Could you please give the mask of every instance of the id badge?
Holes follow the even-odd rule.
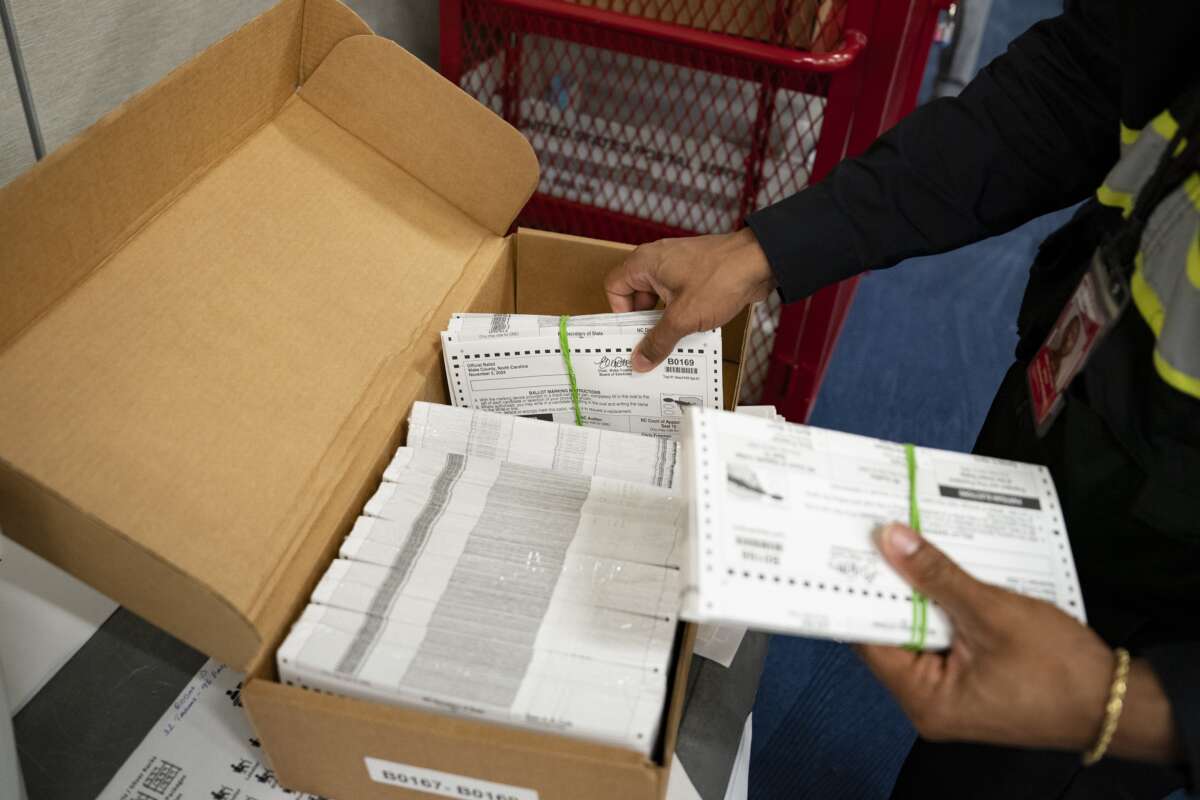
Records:
[[[1034,356],[1027,369],[1027,380],[1036,433],[1041,436],[1050,428],[1064,404],[1063,394],[1077,375],[1083,370],[1093,350],[1117,322],[1129,303],[1129,289],[1121,271],[1106,261],[1099,249],[1092,256],[1091,263],[1075,291],[1061,312],[1045,341]]]

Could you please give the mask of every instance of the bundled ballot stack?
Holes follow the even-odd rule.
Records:
[[[682,500],[672,491],[678,458],[674,441],[417,402],[411,412],[407,447],[401,447],[277,655],[280,678],[290,684],[390,703],[403,704],[581,737],[649,753],[659,729],[676,631],[684,525]],[[475,323],[465,316],[457,334]]]
[[[881,524],[908,520],[975,578],[1050,602],[1084,622],[1080,589],[1055,489],[1046,467],[899,444],[750,415],[695,409],[684,422],[682,482],[689,509],[682,617],[698,622],[731,624],[784,633],[935,649],[948,646],[952,632],[950,621],[939,606],[912,590],[882,558],[872,537]]]
[[[669,488],[677,484],[680,460],[677,441],[671,439],[630,435],[618,432],[567,425],[547,426],[543,420],[508,416],[487,412],[463,413],[463,409],[418,402],[410,413],[407,440],[409,447],[446,452],[453,452],[530,466]]]
[[[632,352],[642,336],[661,318],[661,310],[571,317],[498,314],[455,314],[442,336],[444,360],[453,405],[630,433],[678,438],[685,408],[721,408],[723,394],[721,337],[719,328],[683,337],[661,366],[649,373],[634,373],[631,368]]]

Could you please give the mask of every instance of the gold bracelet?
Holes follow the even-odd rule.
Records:
[[[1122,713],[1127,687],[1127,680],[1130,667],[1130,653],[1124,648],[1115,648],[1116,664],[1099,736],[1094,746],[1083,754],[1082,761],[1086,767],[1098,763],[1105,754],[1115,733]]]

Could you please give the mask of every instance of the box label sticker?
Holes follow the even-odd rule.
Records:
[[[536,790],[497,783],[366,756],[365,761],[370,778],[377,782],[442,797],[463,798],[470,800],[540,800]]]

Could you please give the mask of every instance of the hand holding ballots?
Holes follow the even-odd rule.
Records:
[[[639,340],[661,317],[661,310],[571,317],[498,314],[455,314],[442,338],[450,397],[455,406],[633,433],[677,438],[686,407],[720,408],[722,400],[722,349],[719,329],[684,336],[662,366],[645,375],[632,372],[630,358]]]
[[[1082,598],[1056,493],[1046,467],[925,448],[915,448],[870,438],[738,414],[705,410],[690,414],[685,421],[683,483],[688,505],[688,542],[682,617],[695,621],[741,624],[758,629],[856,642],[940,649],[950,645],[951,624],[942,610],[911,590],[881,557],[872,536],[887,522],[919,518],[924,535],[976,579],[1050,602],[1084,622]]]
[[[768,405],[722,412],[720,330],[686,336],[664,364],[645,375],[631,372],[628,359],[641,334],[659,319],[659,311],[572,317],[458,313],[442,335],[447,382],[456,407],[417,402],[410,411],[406,446],[398,450],[276,656],[280,677],[293,685],[570,735],[650,754],[659,733],[682,619],[853,641],[941,648],[952,634],[945,614],[909,589],[882,559],[871,538],[875,527],[919,511],[926,535],[979,579],[1050,601],[1082,621],[1082,602],[1053,485],[1045,468],[901,445],[787,423]]]

